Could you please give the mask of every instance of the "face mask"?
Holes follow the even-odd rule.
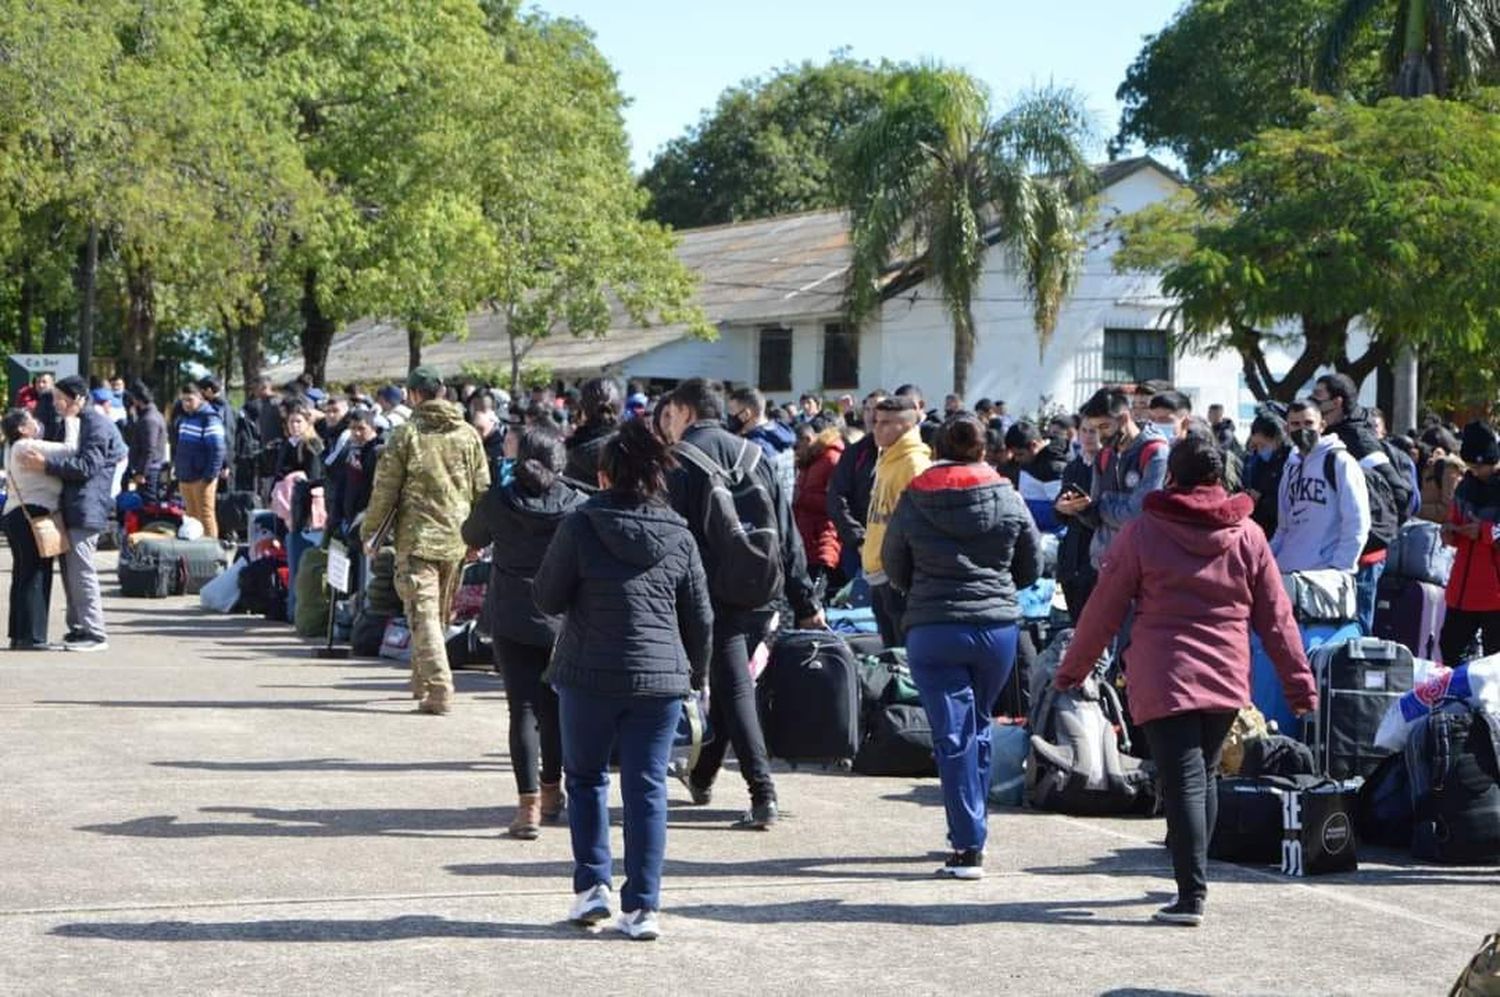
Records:
[[[1154,423],[1157,429],[1169,440],[1175,439],[1177,435],[1177,424],[1171,420],[1167,422],[1158,422]]]
[[[1317,430],[1310,428],[1302,428],[1293,431],[1289,434],[1295,446],[1304,454],[1309,453],[1317,444],[1320,438],[1320,434]]]
[[[1263,447],[1257,449],[1257,453],[1260,458],[1264,460],[1269,461],[1275,457],[1278,448],[1273,444],[1269,444]]]

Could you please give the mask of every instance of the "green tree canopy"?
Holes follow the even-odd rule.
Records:
[[[1116,94],[1125,107],[1114,145],[1122,149],[1134,142],[1176,153],[1191,173],[1199,174],[1269,127],[1295,127],[1305,120],[1313,105],[1299,91],[1313,88],[1326,34],[1343,0],[1189,0],[1168,26],[1148,38]],[[1381,39],[1374,23],[1361,25],[1346,36],[1344,86],[1361,97],[1380,93],[1384,83],[1380,66]]]
[[[882,90],[894,67],[857,61],[840,54],[821,65],[809,62],[785,67],[764,79],[752,79],[725,91],[697,125],[662,149],[644,175],[643,184],[650,194],[649,217],[681,229],[835,206],[839,201],[835,187],[834,158],[836,149],[852,129],[866,121],[879,106]]]
[[[1124,248],[1115,260],[1120,269],[1165,272],[1163,289],[1180,300],[1185,343],[1210,352],[1233,349],[1241,356],[1246,381],[1256,397],[1288,400],[1320,368],[1327,365],[1361,380],[1406,346],[1449,357],[1492,357],[1500,341],[1500,118],[1495,113],[1498,97],[1490,92],[1481,103],[1389,99],[1374,107],[1324,102],[1301,130],[1272,130],[1243,148],[1234,161],[1210,178],[1197,198],[1150,209],[1123,221]],[[1280,342],[1297,355],[1290,370],[1277,377],[1268,364],[1267,345]],[[1372,333],[1367,351],[1350,355],[1350,328],[1357,319]],[[1289,320],[1298,326],[1291,335],[1277,335],[1275,326]]]

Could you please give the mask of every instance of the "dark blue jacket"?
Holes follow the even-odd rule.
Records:
[[[181,415],[176,425],[176,441],[174,455],[174,468],[177,479],[183,482],[208,482],[216,479],[224,467],[227,450],[224,422],[210,404],[203,403],[196,413]]]
[[[527,645],[552,648],[561,630],[562,619],[538,610],[532,595],[533,580],[552,540],[565,517],[584,503],[586,497],[560,480],[540,496],[528,493],[515,482],[491,488],[462,525],[463,541],[473,549],[494,545],[485,617],[491,635]]]
[[[78,446],[74,454],[51,457],[47,462],[47,473],[63,480],[62,510],[67,528],[98,532],[108,528],[114,503],[111,493],[116,466],[127,456],[126,447],[114,423],[89,405],[81,412]]]
[[[882,544],[882,562],[891,584],[907,593],[907,608],[903,621],[906,629],[925,624],[954,623],[996,625],[1015,622],[1022,617],[1017,591],[1033,584],[1039,573],[1040,537],[1028,509],[1012,485],[987,464],[944,463],[933,466],[913,480],[899,501]]]
[[[536,608],[550,616],[566,615],[546,678],[552,684],[604,696],[682,697],[701,683],[709,661],[713,618],[709,603],[707,582],[697,545],[684,520],[661,503],[640,504],[611,491],[596,495],[562,521],[532,582]]]

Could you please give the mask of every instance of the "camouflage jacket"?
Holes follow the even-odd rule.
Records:
[[[395,429],[377,464],[370,503],[361,530],[364,540],[371,539],[393,507],[397,509],[393,543],[399,553],[432,561],[454,561],[462,558],[467,548],[459,532],[463,523],[490,485],[490,475],[479,434],[465,422],[459,405],[436,399],[422,404],[415,410],[409,422]]]

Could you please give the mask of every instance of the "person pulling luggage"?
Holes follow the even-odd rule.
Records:
[[[1178,897],[1154,915],[1157,921],[1194,927],[1202,922],[1207,891],[1207,850],[1217,815],[1216,773],[1223,744],[1238,710],[1251,701],[1250,629],[1258,633],[1279,675],[1289,703],[1299,718],[1317,709],[1317,692],[1289,601],[1263,531],[1251,519],[1255,502],[1247,495],[1228,496],[1222,485],[1223,456],[1211,440],[1192,434],[1174,444],[1168,458],[1167,489],[1146,496],[1142,515],[1129,522],[1113,540],[1101,565],[1099,580],[1053,682],[1059,690],[1079,689],[1089,677],[1134,603],[1135,609],[1127,686],[1136,721],[1143,727],[1159,771]]]

